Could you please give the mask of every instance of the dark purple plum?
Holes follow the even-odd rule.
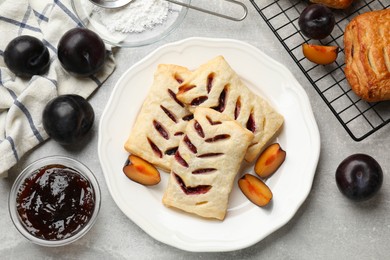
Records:
[[[7,67],[14,73],[18,76],[23,77],[31,77],[35,75],[41,75],[47,72],[50,65],[50,56],[49,52],[47,48],[42,42],[42,41],[32,36],[24,35],[17,37],[9,42],[5,49],[4,54],[4,61]]]
[[[50,137],[61,144],[66,145],[70,145],[80,141],[85,137],[93,125],[95,116],[93,108],[88,101],[79,95],[70,94],[68,95],[61,95],[51,100],[45,107],[43,113],[43,124],[44,128]]]
[[[99,71],[103,66],[106,59],[106,49],[103,40],[94,32],[85,28],[73,28],[65,33],[61,38],[58,44],[57,54],[60,62],[64,69],[73,75],[85,77],[85,76],[89,76]]]
[[[375,159],[368,155],[364,154],[353,154],[342,161],[338,167],[336,171],[336,182],[339,189],[343,195],[352,200],[361,201],[369,199],[375,195],[380,189],[382,185],[383,179],[383,173],[381,168],[379,164]]]
[[[302,34],[309,38],[318,40],[323,39],[330,35],[334,28],[335,24],[335,18],[333,13],[331,9],[321,4],[311,4],[304,9],[300,15],[298,22]]]

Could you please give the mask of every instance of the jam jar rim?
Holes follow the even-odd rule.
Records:
[[[87,166],[79,161],[70,157],[54,155],[39,159],[26,166],[17,177],[13,184],[9,194],[8,206],[11,219],[17,230],[26,238],[33,243],[43,246],[54,247],[66,245],[76,241],[85,235],[92,227],[95,223],[101,206],[101,193],[99,184],[95,176]],[[64,166],[75,169],[79,173],[88,180],[93,188],[93,191],[95,196],[94,211],[89,220],[78,232],[67,238],[59,240],[48,240],[37,237],[33,235],[25,229],[22,223],[18,212],[17,211],[16,199],[20,188],[24,181],[33,174],[40,168],[50,165],[56,165],[55,164]]]

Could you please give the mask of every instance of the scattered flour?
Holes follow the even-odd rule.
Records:
[[[133,0],[131,3],[121,8],[113,9],[108,9],[95,6],[93,8],[93,15],[106,27],[109,32],[134,33],[140,33],[146,30],[154,28],[157,25],[164,23],[167,18],[169,10],[169,2],[162,0]]]

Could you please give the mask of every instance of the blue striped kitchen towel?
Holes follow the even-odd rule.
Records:
[[[71,76],[64,71],[58,61],[56,49],[59,39],[68,30],[82,25],[72,9],[70,0],[0,0],[0,177],[6,177],[9,169],[17,163],[24,154],[46,140],[48,136],[42,125],[42,110],[49,100],[61,94],[77,94],[87,98],[108,78],[115,68],[114,58],[111,52],[103,70],[96,75],[86,78],[76,78]],[[4,50],[9,42],[19,35],[30,35],[41,39],[48,48],[50,53],[51,61],[49,72],[41,76],[34,76],[30,79],[24,79],[17,77],[6,68],[3,57]]]

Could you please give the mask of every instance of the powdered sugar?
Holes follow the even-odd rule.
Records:
[[[93,15],[96,16],[95,19],[99,20],[107,29],[111,33],[117,32],[126,33],[139,33],[149,29],[153,29],[157,25],[164,23],[167,19],[169,8],[169,3],[164,0],[133,0],[131,3],[119,9],[107,9],[96,6],[93,7]]]

